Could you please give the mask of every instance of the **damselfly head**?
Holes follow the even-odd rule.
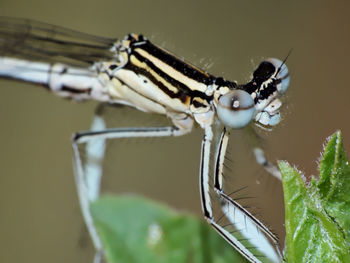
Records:
[[[290,78],[288,69],[284,61],[275,58],[271,58],[263,61],[255,71],[253,75],[253,79],[250,83],[256,86],[256,90],[251,94],[254,99],[256,111],[255,116],[255,121],[257,125],[263,128],[268,129],[278,124],[281,119],[280,114],[280,110],[282,103],[279,98],[285,93],[289,86]]]
[[[289,74],[288,69],[283,61],[274,58],[270,58],[260,63],[257,69],[255,70],[251,81],[244,85],[239,85],[234,88],[226,87],[228,85],[223,85],[216,90],[221,94],[217,100],[216,107],[218,117],[225,126],[236,129],[245,127],[254,119],[255,124],[265,129],[269,129],[279,123],[281,119],[280,114],[280,110],[282,103],[279,98],[287,91],[289,84]]]

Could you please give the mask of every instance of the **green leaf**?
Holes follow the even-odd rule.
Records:
[[[95,224],[97,228],[104,247],[106,257],[109,263],[141,263],[146,262],[159,263],[167,262],[171,263],[194,262],[203,263],[243,262],[247,262],[235,250],[205,223],[190,215],[178,214],[167,207],[141,197],[131,196],[104,196],[92,204],[91,209]]]
[[[286,162],[279,162],[279,167],[281,171],[284,192],[285,206],[286,248],[286,254],[287,262],[291,263],[308,262],[350,262],[349,223],[350,208],[349,207],[350,186],[349,175],[349,167],[342,143],[340,132],[336,132],[329,140],[328,144],[325,149],[324,156],[320,163],[320,180],[313,178],[308,188],[306,185],[301,174]]]
[[[344,232],[348,243],[350,243],[350,166],[343,145],[341,133],[339,131],[330,137],[327,145],[325,148],[323,158],[319,165],[320,175],[320,179],[317,185],[322,201],[322,203],[328,215],[333,218],[335,221]]]

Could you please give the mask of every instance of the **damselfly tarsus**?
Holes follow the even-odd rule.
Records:
[[[289,74],[285,63],[277,59],[271,59],[261,62],[248,83],[242,84],[216,77],[182,60],[152,43],[141,35],[131,34],[120,40],[94,36],[43,23],[21,19],[0,18],[0,77],[25,81],[41,85],[60,96],[80,100],[91,99],[112,104],[124,104],[146,112],[166,115],[171,120],[173,125],[166,127],[149,127],[105,129],[104,120],[96,115],[93,124],[93,130],[76,134],[73,139],[76,181],[82,212],[99,257],[102,252],[102,245],[92,220],[89,207],[90,203],[98,197],[102,171],[100,166],[83,165],[78,148],[78,144],[87,143],[86,153],[89,158],[102,159],[104,155],[103,147],[105,140],[114,138],[179,136],[190,132],[195,123],[204,129],[200,165],[200,189],[202,209],[205,217],[209,224],[246,258],[252,262],[261,262],[261,255],[273,262],[280,262],[282,258],[277,238],[267,227],[224,191],[222,173],[230,129],[239,129],[253,123],[265,129],[275,126],[280,122],[280,110],[282,103],[279,98],[286,92],[289,84]],[[209,177],[212,173],[214,183],[213,187],[222,204],[222,211],[234,227],[255,246],[255,253],[243,245],[241,241],[219,223],[214,215],[211,203]],[[272,175],[279,177],[279,172],[273,165],[266,161],[261,149],[255,149],[257,160]],[[213,142],[215,147],[214,170],[210,171],[210,154]],[[98,142],[101,147],[95,147]]]

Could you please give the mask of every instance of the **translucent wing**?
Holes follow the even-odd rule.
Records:
[[[58,62],[74,66],[88,66],[95,62],[112,58],[113,54],[110,50],[116,39],[101,37],[79,32],[61,27],[27,19],[0,17],[0,57],[13,57],[26,60],[47,62],[49,63]]]

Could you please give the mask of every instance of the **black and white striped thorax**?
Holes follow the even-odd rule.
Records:
[[[224,86],[233,89],[238,87],[235,82],[226,81],[221,78],[216,78],[212,75],[181,59],[159,47],[153,44],[147,39],[141,35],[129,34],[125,39],[117,43],[113,48],[118,56],[118,62],[107,62],[103,64],[105,70],[101,70],[107,72],[111,80],[115,79],[117,86],[126,85],[131,90],[160,105],[167,111],[180,112],[188,114],[207,112],[213,103],[214,93],[220,87]]]

